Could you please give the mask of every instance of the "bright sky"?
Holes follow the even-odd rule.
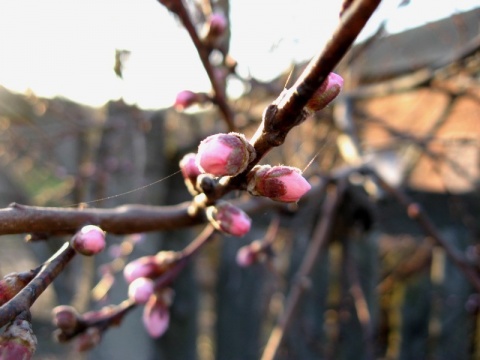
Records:
[[[195,50],[186,33],[175,19],[156,0],[0,0],[0,85],[21,93],[31,88],[38,96],[50,97],[61,95],[75,101],[99,107],[109,100],[121,97],[144,108],[159,108],[171,105],[177,93],[182,90],[207,91],[211,88]],[[239,72],[249,74],[264,80],[275,76],[295,61],[308,60],[319,50],[337,24],[340,1],[296,0],[231,0],[231,21],[232,31],[231,54],[239,63]],[[411,5],[397,10],[398,0],[384,0],[381,8],[366,33],[373,31],[382,19],[389,18],[387,31],[394,32],[479,6],[478,0],[411,0]],[[129,49],[132,53],[127,63],[123,81],[118,79],[113,71],[115,49]]]

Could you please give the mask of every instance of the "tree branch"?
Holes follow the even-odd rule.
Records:
[[[48,260],[45,263],[40,271],[31,282],[27,285],[14,297],[0,308],[0,328],[12,320],[23,311],[28,310],[36,300],[66,266],[77,252],[67,242]]]
[[[210,49],[205,45],[199,37],[188,12],[181,0],[175,0],[171,1],[168,1],[168,5],[163,3],[165,1],[158,1],[165,5],[168,9],[179,17],[188,33],[196,49],[213,88],[215,105],[217,105],[228,127],[229,131],[235,131],[235,127],[233,119],[233,113],[228,104],[226,99],[225,92],[220,83],[215,75],[214,69],[209,60]]]

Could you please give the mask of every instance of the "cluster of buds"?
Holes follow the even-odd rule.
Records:
[[[85,226],[72,237],[70,241],[71,246],[79,253],[86,256],[91,256],[99,253],[105,248],[106,244],[105,237],[105,233],[102,229],[97,226],[91,225]]]
[[[99,317],[105,315],[101,312],[95,312],[85,313],[83,316],[78,313],[75,308],[65,305],[61,305],[54,308],[52,312],[53,317],[52,322],[57,328],[53,335],[58,342],[67,342],[70,338],[75,337],[74,347],[76,351],[82,352],[90,350],[99,344],[101,340],[101,331],[96,327],[87,327],[85,330],[85,320],[89,318]]]
[[[168,328],[169,322],[169,308],[173,299],[173,290],[170,288],[164,288],[156,289],[154,280],[142,277],[134,280],[129,286],[128,294],[130,299],[137,304],[144,305],[143,314],[143,320],[144,326],[150,336],[157,338],[164,334]]]
[[[197,154],[187,154],[180,162],[180,167],[186,185],[192,195],[196,195],[202,191],[202,181],[205,176],[219,177],[239,175],[246,170],[248,166],[256,157],[255,149],[247,140],[244,135],[232,132],[227,134],[217,134],[209,136],[200,143]],[[257,165],[247,174],[247,189],[252,195],[267,197],[279,202],[297,202],[311,187],[304,177],[299,169],[287,166],[281,166]],[[233,236],[244,236],[251,228],[251,219],[242,210],[226,202],[217,202],[217,204],[206,208],[206,216],[216,229]]]
[[[135,260],[126,265],[124,272],[124,276],[129,285],[128,294],[130,299],[137,304],[145,305],[143,313],[143,323],[148,333],[153,337],[160,337],[167,330],[169,323],[169,310],[173,297],[173,291],[169,288],[164,287],[158,288],[154,280],[164,274],[175,266],[178,262],[178,253],[171,251],[162,251],[153,256],[146,256]]]
[[[73,307],[63,305],[55,307],[52,312],[53,318],[53,323],[57,328],[54,332],[54,338],[59,342],[64,343],[74,339],[74,350],[81,352],[87,351],[98,345],[102,339],[103,333],[108,327],[117,325],[121,322],[122,317],[125,313],[121,303],[119,306],[108,305],[99,310],[87,312],[83,314],[79,314]]]

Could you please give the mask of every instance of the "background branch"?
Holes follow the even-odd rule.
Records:
[[[275,326],[270,336],[261,358],[263,360],[273,360],[277,353],[287,330],[297,310],[303,294],[310,287],[310,282],[309,277],[321,251],[328,243],[329,237],[335,221],[336,212],[342,199],[345,186],[344,184],[327,189],[327,193],[318,224],[314,231],[311,242],[306,252],[301,265],[295,277],[296,279],[286,301],[285,308],[283,312],[279,317]]]

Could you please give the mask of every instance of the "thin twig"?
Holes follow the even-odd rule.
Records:
[[[316,91],[340,61],[349,49],[373,12],[381,0],[360,0],[352,3],[342,17],[340,23],[332,37],[323,50],[310,62],[292,88],[281,93],[278,98],[269,105],[264,113],[262,122],[250,141],[255,148],[256,156],[243,173],[231,178],[220,186],[218,191],[214,191],[214,197],[207,200],[214,201],[233,189],[241,189],[246,182],[246,178],[251,169],[273,148],[281,145],[292,128],[300,124],[305,118],[304,107]]]
[[[339,25],[324,49],[318,55],[314,57],[290,90],[281,94],[266,111],[262,125],[252,139],[257,155],[260,158],[273,147],[281,145],[289,131],[303,120],[303,108],[330,73],[340,61],[349,49],[373,12],[374,12],[381,0],[359,0],[352,3],[342,17]]]
[[[293,285],[286,301],[284,312],[280,315],[267,343],[261,359],[264,360],[270,360],[274,359],[278,351],[288,327],[297,309],[303,294],[308,289],[309,277],[319,255],[328,242],[335,218],[336,211],[343,197],[344,185],[338,185],[333,189],[327,189],[327,193],[325,201],[323,205],[319,223],[316,227],[311,241],[301,265],[296,275],[296,281]]]
[[[228,127],[229,131],[235,131],[233,113],[226,100],[225,91],[215,75],[214,69],[209,60],[210,51],[201,40],[198,35],[194,25],[186,8],[181,0],[175,0],[170,2],[171,4],[168,8],[179,17],[188,33],[190,36],[211,83],[214,93],[214,99],[215,103],[219,108]]]
[[[405,207],[407,214],[411,219],[416,221],[427,235],[431,236],[435,241],[439,245],[444,249],[449,257],[456,266],[463,272],[467,279],[476,290],[476,291],[480,292],[480,278],[477,272],[464,258],[456,249],[449,244],[447,240],[442,237],[430,218],[425,211],[423,211],[420,205],[414,201],[404,193],[397,189],[391,186],[376,173],[372,169],[368,171],[377,181],[378,185],[397,200],[401,205]]]
[[[370,311],[369,310],[367,301],[358,276],[358,267],[355,260],[349,250],[347,250],[347,268],[346,270],[350,285],[349,291],[353,298],[356,312],[361,328],[365,347],[365,359],[374,359],[374,346],[372,342],[373,329]]]
[[[60,329],[57,329],[55,334],[58,342],[67,342],[92,327],[98,328],[102,333],[111,327],[120,325],[127,314],[137,306],[135,302],[129,299],[128,299],[115,306],[111,305],[98,311],[92,311],[84,313],[78,320],[77,326],[71,332],[65,332]]]
[[[181,256],[184,258],[189,258],[196,254],[212,237],[216,232],[215,228],[210,224],[205,227],[205,228],[191,243],[187,245],[185,249],[181,251]]]

